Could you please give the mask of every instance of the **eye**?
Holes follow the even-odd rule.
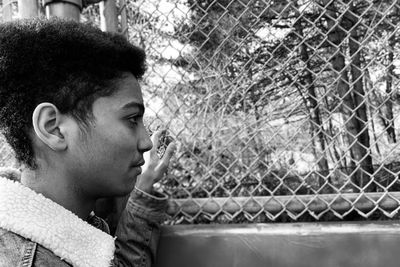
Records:
[[[128,118],[127,119],[131,125],[137,125],[140,119],[140,116],[132,116]]]

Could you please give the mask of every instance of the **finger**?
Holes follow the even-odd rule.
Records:
[[[161,160],[161,162],[164,166],[168,167],[170,161],[176,150],[176,145],[174,142],[169,144]]]
[[[161,130],[157,130],[156,133],[155,131],[151,137],[151,140],[153,144],[153,146],[151,152],[152,154],[157,153],[160,137],[162,132]]]

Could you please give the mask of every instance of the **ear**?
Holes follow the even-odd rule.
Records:
[[[59,128],[61,118],[61,114],[55,105],[48,103],[40,103],[35,109],[33,113],[32,120],[34,131],[36,135],[40,140],[54,151],[59,151],[67,149],[67,143]]]

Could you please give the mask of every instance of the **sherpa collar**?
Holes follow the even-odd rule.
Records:
[[[0,227],[13,232],[42,245],[50,250],[56,255],[75,266],[81,267],[85,266],[102,267],[110,266],[113,258],[115,247],[113,237],[90,225],[68,210],[40,194],[39,194],[17,182],[0,177]]]

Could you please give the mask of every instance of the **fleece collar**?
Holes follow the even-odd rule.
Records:
[[[83,267],[89,266],[98,267],[106,267],[110,266],[114,255],[115,246],[113,237],[90,225],[68,210],[40,194],[39,194],[17,182],[0,177],[0,227],[13,232],[33,241],[45,247],[61,258],[74,266]]]

